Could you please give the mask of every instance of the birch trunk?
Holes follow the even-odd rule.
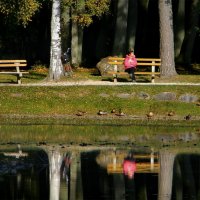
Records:
[[[168,77],[177,75],[175,68],[174,53],[174,48],[173,21],[172,8],[172,4],[171,0],[159,0],[159,6],[160,26],[160,57],[162,61],[161,66],[161,77]]]
[[[49,71],[48,80],[60,80],[61,76],[65,75],[64,74],[64,72],[61,60],[61,41],[60,32],[61,34],[60,25],[60,0],[53,0],[52,5],[52,9],[51,28],[51,41],[50,60],[50,67]]]

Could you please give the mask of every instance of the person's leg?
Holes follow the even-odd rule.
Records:
[[[134,71],[135,73],[135,68],[130,68],[130,73],[132,81],[135,81],[135,76]]]

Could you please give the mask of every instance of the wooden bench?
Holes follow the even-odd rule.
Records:
[[[21,84],[21,79],[23,75],[24,74],[28,74],[28,72],[20,71],[21,66],[22,67],[26,67],[27,65],[27,61],[25,60],[0,60],[0,74],[7,74],[16,75],[17,77],[17,83],[20,84]]]
[[[161,59],[159,58],[136,58],[137,60],[137,67],[135,73],[135,75],[150,75],[151,77],[151,81],[153,84],[155,77],[155,75],[160,75],[159,68],[161,65]],[[128,73],[124,71],[124,68],[122,67],[123,70],[121,70],[119,69],[119,65],[124,65],[124,59],[126,58],[118,57],[109,57],[108,60],[108,64],[112,65],[113,67],[113,71],[108,71],[107,73],[111,75],[113,75],[114,81],[115,82],[117,82],[117,78],[124,75],[128,75]],[[158,68],[156,71],[156,67]],[[143,68],[140,67],[143,66]]]

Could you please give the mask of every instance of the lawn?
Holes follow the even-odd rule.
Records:
[[[133,85],[97,86],[53,86],[49,87],[41,86],[29,86],[29,83],[37,83],[44,82],[47,74],[48,73],[46,68],[37,68],[31,70],[29,75],[24,76],[22,80],[23,87],[16,87],[16,77],[9,75],[2,75],[0,81],[1,96],[0,97],[0,114],[1,118],[5,118],[5,116],[15,116],[39,117],[56,118],[54,117],[65,118],[76,118],[76,120],[83,118],[102,121],[106,119],[112,119],[116,121],[127,121],[126,118],[133,121],[142,120],[149,120],[147,116],[149,112],[153,112],[153,116],[150,121],[152,121],[154,119],[158,120],[179,121],[183,121],[187,115],[191,115],[193,121],[198,121],[200,118],[200,112],[199,99],[195,102],[183,102],[178,100],[181,95],[189,94],[194,95],[200,98],[200,87],[187,85],[186,86],[176,85],[150,85]],[[72,77],[63,77],[60,82],[87,80],[103,80],[96,69],[75,68]],[[168,79],[162,79],[156,76],[156,82],[179,83],[200,83],[200,76],[196,74],[198,72],[198,68],[193,74],[182,73],[181,75]],[[164,101],[159,101],[154,98],[156,94],[168,92],[174,93],[176,97],[174,100]],[[120,109],[125,115],[123,116],[119,116],[115,113],[110,112],[114,109],[118,113]],[[107,114],[103,116],[98,115],[99,110],[104,110]],[[149,94],[149,99],[141,98],[141,94]],[[175,114],[172,116],[167,116],[171,110]],[[79,111],[85,112],[82,116],[78,115]],[[13,83],[8,85],[1,83]]]

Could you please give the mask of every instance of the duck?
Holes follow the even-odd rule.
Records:
[[[147,118],[149,119],[153,117],[154,115],[154,114],[151,110],[150,112],[146,114]]]
[[[170,111],[166,114],[169,116],[174,116],[175,114],[175,112],[174,111]]]
[[[200,106],[200,102],[197,102],[196,105],[199,106]]]
[[[98,110],[100,111],[96,114],[101,115],[107,115],[107,112],[106,111]]]
[[[116,113],[116,109],[112,109],[111,112],[112,113]]]
[[[84,111],[80,111],[80,110],[75,114],[78,116],[82,116],[87,113]]]
[[[119,112],[114,115],[119,116],[125,116],[125,113],[121,111],[123,110],[119,109]]]
[[[189,114],[184,117],[186,121],[187,120],[190,120],[192,116]]]

